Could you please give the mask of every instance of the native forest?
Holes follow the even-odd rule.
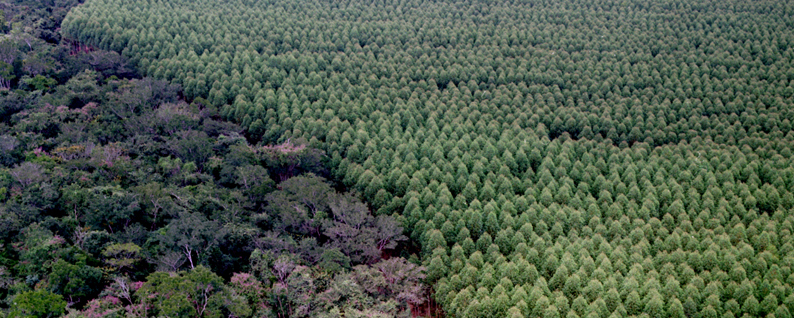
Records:
[[[581,318],[793,318],[794,301],[794,0],[0,0],[0,318],[272,317]]]

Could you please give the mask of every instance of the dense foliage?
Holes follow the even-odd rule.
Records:
[[[147,75],[181,84],[186,98],[206,97],[222,117],[240,124],[247,139],[270,144],[301,137],[329,155],[334,176],[356,189],[383,215],[395,215],[421,244],[428,277],[448,315],[459,317],[597,317],[645,315],[652,317],[790,317],[794,307],[794,274],[792,133],[794,81],[794,7],[787,1],[577,1],[437,1],[155,0],[145,1],[91,0],[68,15],[63,27],[69,37],[127,56]]]
[[[41,21],[58,21],[75,2],[20,1],[4,8],[13,13],[8,34],[0,39],[0,50],[9,61],[0,95],[0,317],[295,317],[378,316],[405,317],[426,299],[425,268],[398,256],[395,250],[407,240],[398,221],[387,215],[374,216],[357,195],[325,180],[327,155],[297,139],[272,146],[252,145],[242,136],[240,126],[219,119],[217,109],[204,99],[184,102],[180,85],[138,76],[120,54],[62,39],[58,30]]]

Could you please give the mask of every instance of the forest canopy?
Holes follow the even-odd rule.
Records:
[[[329,315],[405,317],[428,298],[425,269],[411,253],[399,253],[408,245],[401,224],[390,215],[374,215],[358,195],[328,180],[327,155],[300,138],[276,144],[251,144],[243,135],[242,127],[219,118],[217,108],[202,98],[185,101],[181,85],[140,75],[126,57],[62,36],[59,26],[67,11],[79,1],[22,1],[0,4],[7,20],[0,21],[0,55],[6,62],[0,88],[0,317],[325,317]]]
[[[63,36],[74,41],[121,54],[164,93],[156,96],[158,117],[141,115],[152,102],[134,103],[120,97],[104,105],[121,132],[155,129],[169,138],[152,141],[122,134],[127,142],[159,164],[162,177],[193,194],[209,181],[233,189],[204,199],[182,199],[181,191],[167,196],[175,209],[166,220],[140,222],[173,233],[207,229],[201,237],[223,250],[212,229],[224,218],[242,217],[261,232],[255,249],[286,252],[304,265],[343,270],[326,287],[340,289],[377,266],[376,251],[345,234],[393,233],[394,242],[403,239],[393,219],[419,247],[423,268],[404,283],[429,282],[445,313],[453,317],[757,317],[790,317],[794,307],[794,238],[794,166],[792,162],[794,107],[794,7],[786,1],[578,1],[451,1],[148,0],[144,1],[90,0],[71,11],[62,24]],[[290,142],[296,140],[326,155],[330,178],[360,195],[363,201],[340,195],[319,203],[302,203],[307,209],[284,218],[279,207],[304,197],[313,186],[290,190],[291,179]],[[58,200],[85,206],[85,226],[112,234],[124,226],[125,216],[164,209],[130,204],[136,197],[121,189],[104,186]],[[29,190],[48,197],[53,190],[37,184],[54,173],[45,163],[21,159],[30,149],[13,156],[5,171],[9,206],[34,206],[33,212],[9,214],[26,221],[55,203],[25,201]],[[310,314],[279,301],[300,299],[305,270],[275,257],[270,277],[271,309],[292,317]],[[344,316],[369,307],[387,314],[405,313],[405,302],[383,294],[368,307],[338,303],[347,298],[313,287],[320,300],[330,316]],[[178,276],[152,274],[143,294],[173,280],[205,275],[206,267],[162,262]],[[75,256],[58,263],[58,273],[81,272],[86,280],[93,279],[90,261]],[[36,129],[43,138],[53,138],[53,128],[39,115],[20,120],[15,129]],[[159,244],[200,257],[190,248],[209,248],[170,236]],[[15,235],[14,242],[34,245],[42,234],[53,230],[34,227]],[[58,102],[75,109],[94,98],[90,89]],[[52,273],[48,280],[55,294],[72,287]],[[231,257],[227,266],[256,274],[256,262],[236,264]],[[6,148],[17,149],[19,131],[4,135]],[[178,101],[166,99],[170,85],[178,86]],[[261,191],[276,179],[287,188]],[[87,74],[73,79],[76,87],[92,78]],[[287,271],[295,275],[295,288],[288,289]],[[164,119],[157,127],[140,121],[152,118]],[[113,210],[118,218],[89,212]],[[225,313],[239,310],[226,301]],[[45,270],[30,265],[31,276]],[[338,209],[357,212],[339,217]],[[185,215],[183,202],[193,203]],[[260,181],[249,187],[248,176]]]

